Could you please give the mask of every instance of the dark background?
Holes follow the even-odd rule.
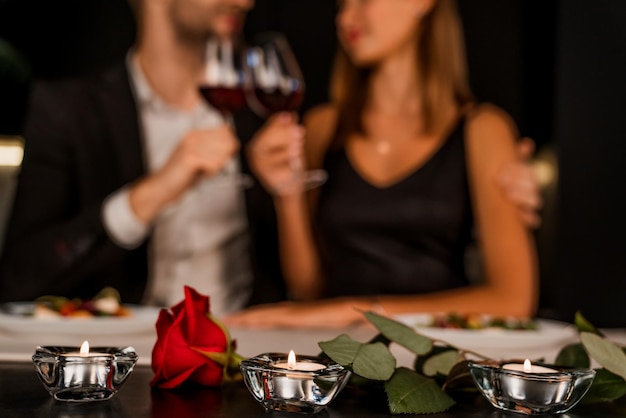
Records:
[[[577,309],[600,326],[626,326],[626,230],[623,219],[626,209],[626,195],[623,184],[625,167],[624,136],[626,80],[626,1],[616,0],[459,0],[459,6],[464,22],[472,87],[479,99],[497,104],[512,114],[523,136],[535,139],[541,155],[553,155],[559,167],[558,182],[546,186],[542,228],[537,231],[541,276],[541,315],[571,321]],[[134,22],[125,0],[0,0],[0,36],[20,54],[29,70],[29,79],[66,77],[100,69],[123,57],[134,38]],[[336,0],[257,0],[257,6],[248,18],[247,35],[267,29],[284,31],[302,66],[308,90],[302,111],[326,100],[328,79],[335,47],[334,18]],[[0,61],[0,134],[19,133],[27,83],[14,75],[19,72]]]

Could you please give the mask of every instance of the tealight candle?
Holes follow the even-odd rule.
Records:
[[[111,354],[96,352],[90,351],[90,347],[88,341],[84,341],[81,346],[79,351],[77,353],[76,351],[64,353],[60,353],[60,355],[68,357],[79,357],[81,358],[90,357],[111,356]]]
[[[484,396],[496,407],[505,410],[528,414],[553,414],[565,412],[573,407],[584,395],[589,388],[596,372],[590,369],[567,369],[551,366],[534,365],[527,359],[524,364],[516,362],[508,362],[500,363],[491,361],[477,362],[470,362],[469,366],[472,377]]]
[[[346,384],[350,375],[348,370],[326,358],[325,359],[308,356],[300,356],[297,360],[295,353],[291,351],[285,362],[285,354],[267,353],[242,361],[241,368],[246,385],[255,399],[263,405],[266,410],[279,410],[306,413],[316,413],[322,410]]]
[[[137,360],[137,355],[132,347],[123,348],[99,348],[94,352],[90,351],[88,342],[85,340],[80,350],[68,347],[38,347],[32,358],[40,378],[46,388],[56,400],[79,402],[110,399],[115,393],[131,372]]]
[[[291,350],[288,356],[287,362],[277,362],[272,365],[277,368],[290,370],[295,371],[315,371],[320,370],[326,368],[326,366],[322,364],[316,362],[306,361],[296,361],[295,351]]]
[[[514,363],[503,364],[502,369],[519,373],[520,374],[509,374],[502,376],[501,381],[502,390],[513,400],[518,401],[522,401],[536,405],[546,405],[554,402],[555,399],[562,398],[569,386],[568,382],[555,380],[543,381],[531,378],[532,375],[558,374],[559,372],[555,369],[531,364],[530,360],[526,359],[524,364]]]
[[[96,388],[104,386],[111,367],[111,361],[113,357],[111,354],[96,352],[90,352],[88,341],[84,341],[79,352],[74,351],[60,354],[65,359],[65,363],[63,367],[63,385],[69,387],[80,387],[86,392],[92,392],[91,388]]]
[[[536,365],[532,364],[530,360],[526,359],[523,364],[519,363],[508,363],[503,365],[502,368],[506,370],[520,371],[526,373],[558,373],[558,370],[551,368]]]
[[[307,397],[307,393],[312,391],[312,385],[313,381],[310,377],[308,372],[315,372],[326,368],[326,366],[320,363],[312,361],[297,361],[294,350],[290,350],[287,360],[287,362],[282,361],[278,361],[273,364],[274,368],[290,371],[287,373],[277,375],[274,380],[274,391],[277,396],[284,399],[303,399]]]

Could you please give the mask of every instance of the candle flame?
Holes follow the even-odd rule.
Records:
[[[80,351],[80,355],[83,356],[87,356],[89,353],[89,345],[88,341],[84,341],[81,346]]]
[[[289,353],[288,358],[288,362],[287,360],[288,365],[288,369],[292,370],[296,368],[296,358],[295,354],[293,350],[292,349]]]
[[[528,359],[527,358],[524,362],[523,368],[524,372],[530,373],[532,370],[532,365],[530,360]]]

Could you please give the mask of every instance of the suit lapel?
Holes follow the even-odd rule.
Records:
[[[102,129],[108,130],[118,168],[121,184],[125,184],[135,180],[146,172],[141,134],[138,121],[138,114],[125,65],[121,63],[102,75],[103,79],[97,92],[99,101],[102,107]]]

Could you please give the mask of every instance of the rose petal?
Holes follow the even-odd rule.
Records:
[[[165,354],[162,366],[161,371],[165,378],[170,378],[179,374],[184,370],[197,368],[205,362],[204,357],[198,353],[190,349],[189,345],[180,331],[178,327],[171,327],[169,333],[164,339],[164,348]]]
[[[218,364],[207,359],[207,363],[195,370],[191,378],[191,380],[199,384],[207,386],[216,386],[221,385],[223,378],[223,369]]]
[[[205,351],[226,351],[227,347],[227,337],[218,325],[213,322],[208,316],[210,303],[208,297],[200,294],[193,288],[185,286],[185,301],[184,318],[183,331],[187,340],[190,344],[201,348]]]
[[[194,289],[186,285],[184,289],[185,295],[185,310],[186,322],[183,329],[186,338],[189,340],[198,333],[199,329],[198,328],[197,319],[206,315],[209,311],[209,297],[201,295]]]
[[[166,351],[165,347],[166,345],[167,334],[173,322],[172,316],[164,309],[162,309],[159,314],[156,324],[157,336],[157,340],[152,352],[152,368],[155,374],[159,374],[163,363]]]

